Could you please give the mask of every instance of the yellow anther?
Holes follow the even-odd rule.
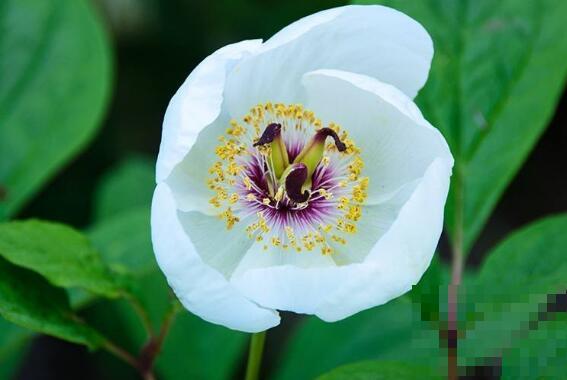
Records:
[[[313,195],[303,203],[289,204],[285,189],[279,175],[274,177],[275,183],[266,184],[264,178],[272,180],[274,173],[261,173],[263,180],[255,182],[257,170],[263,171],[265,163],[273,171],[273,147],[271,143],[253,147],[269,123],[281,124],[282,152],[287,150],[286,144],[289,138],[295,139],[294,134],[308,136],[326,126],[313,112],[299,104],[265,103],[257,104],[241,119],[230,120],[224,135],[219,137],[215,152],[217,159],[209,169],[209,176],[206,180],[206,185],[213,193],[208,203],[219,209],[219,216],[226,224],[228,230],[240,221],[239,216],[246,215],[256,207],[275,209],[288,213],[309,212],[307,208],[311,202],[325,202],[341,211],[328,217],[319,225],[301,225],[302,234],[292,221],[296,219],[291,214],[290,223],[281,229],[277,227],[272,233],[271,227],[272,219],[265,217],[263,211],[257,213],[254,221],[246,226],[244,233],[266,251],[270,245],[299,252],[320,249],[323,254],[328,255],[333,253],[330,243],[347,244],[344,235],[357,232],[357,222],[362,218],[362,207],[368,196],[368,177],[362,177],[364,165],[359,149],[346,131],[334,122],[327,125],[336,133],[345,147],[339,155],[337,145],[327,141],[319,146],[320,152],[313,160],[301,163],[313,161],[309,179],[305,184],[305,190],[310,189]],[[312,188],[313,175],[318,165],[332,167],[333,171],[322,172],[325,182],[329,174],[338,177],[322,184],[326,187]],[[283,171],[290,163],[284,163]],[[239,204],[239,200],[250,202]],[[249,177],[253,172],[255,177]]]
[[[296,239],[294,230],[289,226],[285,226],[284,229],[286,233],[287,238],[292,246],[295,247],[296,245]]]
[[[237,175],[243,168],[237,164],[235,164],[237,163],[233,161],[231,162],[230,162],[227,168],[227,172],[231,175]]]
[[[227,134],[231,136],[238,137],[244,135],[246,132],[246,128],[239,124],[234,120],[231,120],[230,125],[231,123],[231,128],[228,128],[226,131]]]
[[[323,246],[321,249],[322,254],[325,255],[329,255],[333,253],[333,251],[331,247],[327,246]]]
[[[337,235],[332,235],[331,238],[334,241],[341,244],[346,244],[346,239],[343,238]]]
[[[330,122],[329,124],[329,128],[330,128],[336,132],[338,134],[340,131],[340,126],[333,122]]]
[[[367,186],[368,185],[359,184],[354,186],[352,192],[352,198],[355,202],[362,203],[366,200],[367,196],[366,190]]]
[[[330,232],[332,229],[332,225],[329,224],[325,225],[321,224],[320,227],[321,230],[326,233]]]
[[[225,220],[227,229],[229,229],[229,230],[233,227],[235,223],[239,222],[240,219],[233,214],[231,209],[229,207],[227,210],[220,214],[220,218],[224,220]]]
[[[345,232],[350,233],[355,233],[357,230],[356,225],[352,223],[345,223],[343,229]]]
[[[246,187],[247,190],[251,190],[252,186],[252,183],[250,179],[248,178],[250,177],[244,176],[243,178],[243,182]]]
[[[284,187],[282,186],[280,186],[274,197],[274,199],[278,202],[279,202],[283,199],[284,191]]]
[[[214,207],[218,208],[222,205],[221,204],[219,200],[218,197],[212,197],[211,199],[210,197],[209,203],[213,205]]]
[[[360,218],[362,214],[362,210],[360,205],[351,205],[349,209],[347,215],[346,213],[346,218],[354,221],[358,221]]]

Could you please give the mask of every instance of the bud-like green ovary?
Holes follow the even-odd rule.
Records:
[[[276,178],[280,178],[284,171],[289,165],[289,159],[286,146],[285,145],[281,134],[276,136],[270,145],[271,149],[271,159],[274,170],[274,174],[276,175]]]
[[[323,158],[325,149],[325,142],[327,137],[332,137],[338,150],[342,152],[346,150],[346,145],[339,138],[335,131],[330,128],[322,128],[317,131],[312,139],[306,145],[290,165],[288,153],[281,134],[282,130],[281,124],[273,123],[267,126],[262,135],[253,146],[260,146],[270,144],[270,156],[271,164],[275,177],[279,180],[280,186],[286,186],[290,185],[293,187],[290,198],[302,202],[305,194],[311,190],[312,181],[312,177],[316,169]],[[275,187],[269,182],[271,194],[275,191]]]
[[[330,136],[335,140],[335,145],[340,152],[344,151],[346,148],[345,144],[341,142],[336,132],[329,128],[323,128],[318,130],[315,135],[294,160],[293,163],[304,163],[308,171],[306,184],[310,185],[313,174],[324,156],[326,138]]]
[[[276,123],[272,123],[267,126],[262,135],[253,146],[260,146],[268,144],[270,145],[270,158],[274,173],[276,178],[280,178],[284,171],[289,165],[289,159],[286,146],[281,135],[282,127],[281,129],[281,124]]]

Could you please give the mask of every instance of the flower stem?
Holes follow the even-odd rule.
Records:
[[[168,333],[179,310],[178,306],[175,302],[170,308],[164,318],[158,335],[152,335],[149,340],[143,348],[138,359],[138,367],[145,380],[149,380],[154,379],[153,372],[155,361],[161,350],[165,339]]]
[[[111,341],[109,340],[105,340],[102,347],[108,352],[128,364],[137,370],[138,366],[137,359],[132,355],[128,352]]]
[[[180,308],[177,303],[173,303],[170,309],[165,316],[157,336],[150,330],[150,336],[148,341],[141,351],[139,356],[136,357],[106,338],[104,341],[103,348],[132,367],[139,372],[140,376],[145,380],[155,380],[153,369],[156,357],[160,352],[166,337]]]
[[[265,340],[266,332],[265,331],[261,332],[252,334],[250,345],[247,367],[245,380],[257,380],[259,373],[261,365],[264,344]]]
[[[140,319],[141,322],[148,337],[151,337],[153,334],[153,329],[151,321],[149,316],[136,297],[129,293],[125,293],[124,296]]]
[[[464,214],[463,175],[461,166],[456,164],[455,177],[455,208],[454,221],[455,225],[454,232],[454,237],[452,247],[452,265],[451,282],[448,288],[448,313],[447,336],[447,348],[448,380],[458,380],[458,288],[461,282],[462,275],[464,264],[463,240],[464,230]]]

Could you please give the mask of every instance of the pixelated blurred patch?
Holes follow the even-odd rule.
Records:
[[[564,256],[567,249],[567,213],[543,219],[517,231],[493,249],[474,283],[467,287],[461,298],[462,308],[473,315],[466,327],[465,337],[460,346],[460,356],[468,358],[463,364],[473,366],[498,358],[502,358],[502,377],[513,379],[518,375],[534,378],[544,373],[567,373],[567,363],[564,359],[567,348],[567,319],[566,315],[567,263]]]
[[[409,294],[414,304],[414,308],[419,312],[422,321],[429,322],[431,328],[438,330],[442,328],[443,312],[446,312],[447,294],[447,286],[450,281],[450,274],[446,265],[442,263],[437,255],[435,255],[428,269],[417,285],[414,286]]]

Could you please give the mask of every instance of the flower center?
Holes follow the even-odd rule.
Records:
[[[237,223],[246,223],[245,232],[267,250],[270,245],[284,249],[307,250],[320,249],[323,254],[332,254],[338,245],[346,245],[348,236],[357,233],[356,225],[362,215],[362,206],[367,198],[368,178],[360,175],[365,164],[360,155],[360,150],[349,137],[347,132],[332,122],[325,128],[312,111],[306,110],[300,105],[290,105],[266,103],[255,106],[240,122],[232,119],[225,135],[219,137],[219,144],[216,148],[217,161],[209,169],[210,177],[207,184],[214,194],[209,202],[219,210],[219,217],[225,221],[227,229],[231,229]]]

